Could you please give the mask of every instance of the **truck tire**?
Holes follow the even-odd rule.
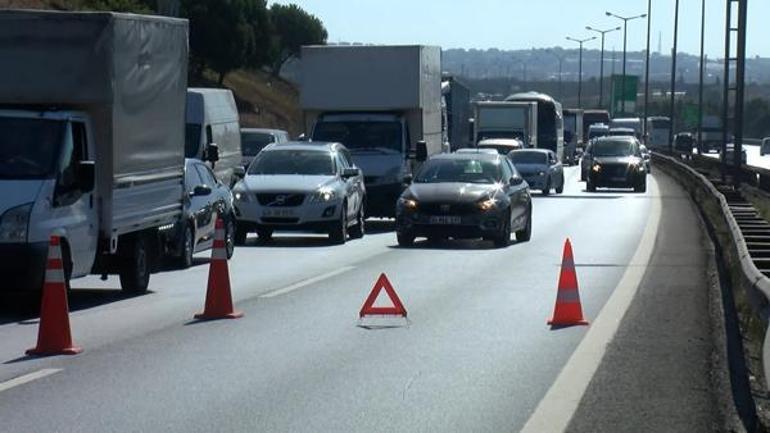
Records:
[[[398,232],[397,233],[397,241],[399,246],[402,247],[410,247],[414,244],[415,236],[412,235],[408,233]]]
[[[126,293],[137,295],[145,293],[148,287],[152,268],[152,261],[147,237],[141,234],[124,240],[124,247],[120,254],[119,276],[122,290]]]

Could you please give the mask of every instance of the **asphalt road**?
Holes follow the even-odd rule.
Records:
[[[770,169],[770,155],[765,156],[761,156],[759,151],[761,147],[752,145],[744,145],[743,148],[746,151],[747,163],[746,165],[756,167],[767,169]],[[703,153],[707,156],[715,159],[719,159],[719,153]]]
[[[519,431],[526,423],[592,326],[552,330],[545,325],[552,312],[564,239],[572,240],[585,315],[593,322],[630,268],[645,270],[648,262],[632,262],[653,216],[665,197],[682,192],[658,172],[649,178],[647,194],[618,191],[587,194],[575,168],[569,168],[563,195],[535,198],[533,241],[498,250],[483,242],[418,243],[414,249],[399,249],[388,222],[372,222],[368,236],[341,246],[328,246],[322,237],[279,236],[270,246],[252,244],[238,249],[230,265],[236,307],[246,314],[240,320],[196,323],[190,319],[203,305],[207,271],[205,253],[193,269],[154,275],[148,296],[122,298],[116,278],[102,283],[96,277],[73,281],[72,327],[75,340],[86,350],[79,356],[32,359],[22,356],[35,342],[36,320],[18,317],[7,305],[0,314],[0,432],[209,432],[250,431],[273,432],[490,432]],[[357,326],[359,309],[381,271],[389,276],[410,315],[408,325],[370,331]],[[656,249],[670,242],[688,242],[681,237],[657,238]],[[672,217],[692,217],[692,208],[677,207]],[[13,383],[19,376],[30,379],[26,384]],[[672,271],[671,279],[688,278]]]

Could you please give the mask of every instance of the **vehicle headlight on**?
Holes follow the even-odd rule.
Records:
[[[249,194],[245,192],[241,191],[235,191],[233,195],[235,201],[240,202],[250,202],[251,198]]]
[[[0,241],[5,242],[26,242],[32,203],[27,204],[10,209],[0,216]]]
[[[592,171],[593,171],[597,173],[601,171],[602,169],[601,165],[597,164],[594,164],[592,167]]]
[[[544,171],[539,171],[538,174],[538,176],[542,176],[546,174],[545,173]]]
[[[399,204],[405,209],[411,211],[417,210],[417,209],[419,205],[417,201],[411,198],[400,198],[399,200]]]
[[[496,208],[498,203],[497,199],[492,198],[488,198],[482,200],[477,203],[478,208],[482,211],[486,212],[492,210]]]
[[[312,195],[311,201],[315,203],[326,203],[335,200],[337,197],[337,193],[333,189],[329,188],[321,188]]]

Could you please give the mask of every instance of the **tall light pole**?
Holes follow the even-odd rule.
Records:
[[[583,47],[583,43],[591,41],[597,39],[597,37],[592,37],[584,39],[578,39],[567,36],[566,38],[567,40],[579,43],[579,72],[578,95],[578,108],[582,108],[582,67]]]
[[[670,116],[669,139],[669,152],[673,152],[673,140],[675,124],[675,102],[676,80],[677,47],[678,35],[679,0],[675,0],[674,30],[672,56],[671,84],[670,91],[670,108],[669,112]]]
[[[701,30],[700,53],[699,88],[699,102],[697,132],[697,143],[698,154],[702,154],[702,147],[701,143],[702,139],[703,117],[704,113],[703,108],[704,74],[705,66],[705,24],[706,0],[702,0],[701,11]]]
[[[624,21],[624,31],[623,54],[622,90],[621,109],[622,112],[625,113],[625,103],[626,81],[626,69],[627,47],[627,30],[628,22],[633,20],[647,17],[647,14],[635,15],[637,16],[624,17],[607,11],[605,14],[610,17],[618,18]]]
[[[644,105],[644,117],[643,121],[644,133],[643,137],[645,145],[648,144],[649,138],[648,119],[649,121],[649,86],[650,64],[650,50],[651,28],[651,12],[652,0],[648,0],[648,8],[647,13],[648,17],[647,22],[646,50],[645,71]]]
[[[548,49],[547,52],[551,54],[558,59],[558,72],[559,94],[559,101],[563,100],[562,73],[562,68],[564,57],[565,56],[557,54],[554,50]]]
[[[619,31],[622,27],[617,27],[612,29],[602,30],[596,29],[590,26],[586,26],[586,30],[592,31],[601,34],[601,45],[600,68],[600,77],[599,84],[600,88],[599,103],[599,107],[602,108],[603,106],[603,97],[604,87],[603,83],[604,73],[604,63],[605,41],[605,35],[615,31]]]

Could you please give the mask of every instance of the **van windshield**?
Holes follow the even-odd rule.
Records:
[[[394,121],[322,121],[317,123],[312,136],[313,141],[340,142],[352,152],[369,151],[388,154],[402,153],[402,139],[403,135],[401,123]]]
[[[57,120],[0,117],[0,178],[7,179],[43,179],[52,177],[55,170],[60,147],[65,130],[66,122]]]

